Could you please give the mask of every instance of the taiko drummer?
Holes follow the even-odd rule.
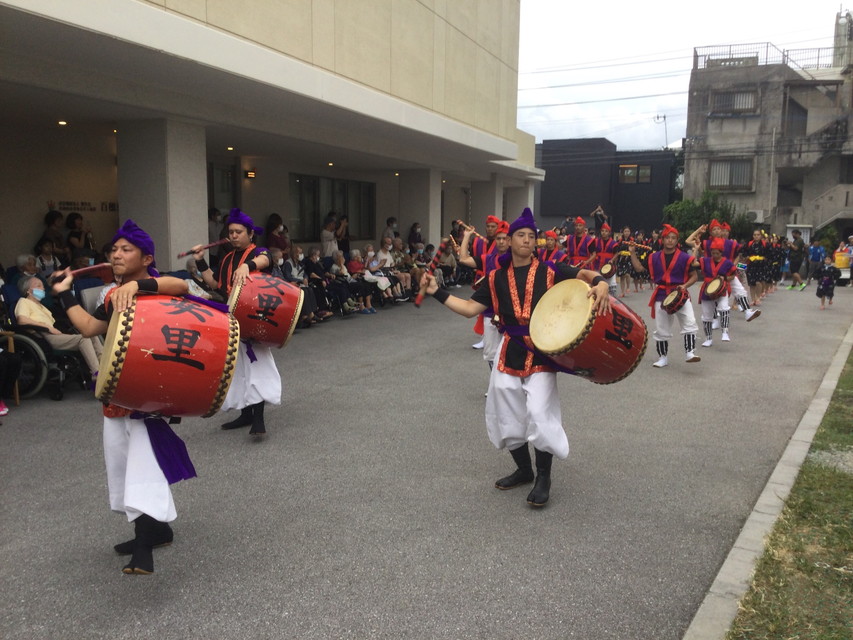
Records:
[[[107,404],[104,408],[104,450],[111,510],[124,514],[134,523],[135,538],[114,547],[119,554],[132,556],[122,571],[127,574],[149,574],[154,571],[152,547],[172,543],[173,533],[168,523],[176,519],[176,511],[170,487],[170,483],[196,476],[182,441],[163,420]],[[186,294],[188,289],[185,280],[167,276],[159,277],[154,260],[154,244],[150,236],[131,220],[127,220],[112,239],[111,262],[114,276],[124,284],[109,291],[104,303],[91,315],[83,309],[71,291],[73,277],[67,268],[60,276],[65,276],[53,286],[67,313],[69,319],[82,335],[89,337],[107,333],[111,314],[129,309],[136,295],[143,292],[176,295]]]
[[[236,366],[230,387],[221,410],[240,409],[241,413],[237,418],[222,425],[222,429],[227,430],[250,426],[250,434],[259,437],[266,433],[264,414],[265,403],[279,405],[281,400],[281,378],[269,347],[247,340],[241,340]],[[198,269],[207,284],[227,299],[234,287],[241,285],[254,272],[269,270],[271,263],[268,251],[254,243],[255,234],[264,231],[255,226],[251,218],[238,208],[232,208],[227,219],[228,240],[232,249],[221,261],[215,274],[205,261],[203,248],[199,245],[193,248]],[[269,304],[277,303],[273,296],[269,296]],[[259,314],[264,313],[265,309],[260,309]]]
[[[706,340],[702,343],[702,347],[711,347],[713,343],[713,320],[718,314],[722,341],[730,341],[729,331],[730,323],[730,310],[729,297],[731,289],[731,282],[736,275],[737,269],[735,264],[723,256],[724,242],[723,238],[713,238],[709,245],[709,255],[699,259],[703,282],[700,292],[700,303],[702,311],[702,320]]]
[[[652,309],[652,317],[657,325],[653,333],[659,358],[652,366],[665,367],[668,363],[668,343],[672,335],[673,316],[677,317],[684,340],[685,360],[689,362],[697,362],[701,360],[695,353],[696,336],[698,329],[687,289],[698,280],[698,264],[692,254],[678,249],[679,231],[670,225],[664,225],[661,234],[664,249],[651,253],[643,265],[637,256],[635,247],[631,244],[629,248],[633,268],[639,273],[647,271],[655,285],[649,305]],[[670,295],[678,299],[677,310],[671,313],[661,307]]]
[[[527,208],[509,227],[510,251],[499,258],[499,267],[490,273],[488,286],[482,286],[466,301],[438,288],[432,275],[426,274],[421,281],[422,289],[460,315],[472,317],[491,307],[500,320],[499,329],[503,334],[498,351],[498,364],[492,371],[485,411],[487,430],[491,442],[499,449],[508,449],[518,468],[511,474],[496,481],[496,488],[506,490],[535,481],[533,489],[527,497],[527,503],[538,508],[545,505],[550,497],[552,456],[564,459],[569,455],[569,443],[562,424],[556,374],[546,358],[533,351],[529,335],[529,321],[533,310],[548,288],[559,280],[578,278],[592,286],[588,295],[594,298],[593,309],[596,314],[607,314],[610,308],[607,284],[598,273],[561,263],[550,267],[537,260],[536,252],[537,227],[531,211]],[[536,475],[533,470],[528,443],[532,443],[535,451]]]

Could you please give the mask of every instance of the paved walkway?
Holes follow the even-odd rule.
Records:
[[[512,469],[509,455],[494,450],[485,437],[482,413],[488,371],[472,345],[471,324],[428,299],[421,310],[405,305],[300,331],[278,357],[285,387],[284,405],[267,410],[269,437],[257,444],[244,432],[221,432],[217,420],[189,419],[179,426],[201,477],[174,486],[178,514],[175,545],[155,552],[156,573],[150,577],[124,576],[111,544],[126,539],[131,527],[107,509],[97,403],[81,392],[69,392],[63,402],[29,401],[6,416],[0,429],[0,595],[0,635],[4,638],[481,638],[682,639],[820,386],[853,318],[853,289],[840,289],[833,310],[820,312],[812,287],[803,292],[779,291],[765,303],[763,317],[748,324],[735,312],[731,342],[701,350],[702,363],[682,363],[674,340],[670,367],[653,370],[654,349],[649,349],[639,369],[623,382],[603,387],[561,374],[561,399],[572,452],[567,462],[555,462],[551,504],[535,512],[525,504],[526,490],[496,492],[492,481]],[[647,319],[647,292],[626,299]]]

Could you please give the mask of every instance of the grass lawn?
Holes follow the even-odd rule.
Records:
[[[740,611],[727,636],[727,640],[853,640],[853,352],[851,352],[827,411],[781,516],[767,542],[764,554],[757,564],[752,585],[740,604]]]

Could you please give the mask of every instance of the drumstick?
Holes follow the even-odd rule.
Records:
[[[198,250],[204,250],[218,246],[229,242],[228,238],[223,238],[215,242],[203,246]],[[191,249],[180,253],[177,256],[178,259],[186,257],[196,252]]]
[[[652,246],[643,245],[638,243],[632,242],[628,242],[629,246],[632,246],[652,251]]]
[[[488,239],[483,236],[475,231],[473,226],[465,224],[462,220],[455,221],[466,230],[471,230],[474,236],[486,240]]]
[[[428,265],[427,273],[432,276],[439,263],[439,261],[447,247],[447,242],[442,242],[439,247],[429,266]],[[418,293],[415,299],[414,303],[416,307],[420,307],[425,295],[423,288]]]
[[[109,263],[100,263],[71,271],[70,274],[73,278],[78,278],[90,274],[99,274],[102,280],[106,283],[113,282],[113,276],[112,265]],[[51,276],[51,280],[54,284],[65,278],[64,276],[58,277]],[[107,274],[107,269],[109,273]]]

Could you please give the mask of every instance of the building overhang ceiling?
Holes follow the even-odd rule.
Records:
[[[115,129],[122,121],[168,117],[205,126],[209,155],[225,155],[229,145],[236,156],[289,158],[304,166],[324,167],[331,161],[341,170],[366,172],[429,169],[472,179],[483,179],[497,172],[508,182],[540,179],[538,170],[516,163],[516,144],[248,42],[139,3],[128,5],[148,19],[165,23],[161,26],[152,23],[143,34],[154,33],[149,47],[74,23],[71,11],[65,23],[1,3],[0,12],[0,121],[16,126],[49,127],[61,118],[71,123]],[[181,56],[183,40],[195,38],[194,52],[204,51],[205,61]],[[229,61],[242,53],[242,73]],[[166,29],[172,29],[171,37],[162,41]],[[123,15],[120,26],[133,22]],[[52,7],[64,8],[66,3],[54,3]]]

